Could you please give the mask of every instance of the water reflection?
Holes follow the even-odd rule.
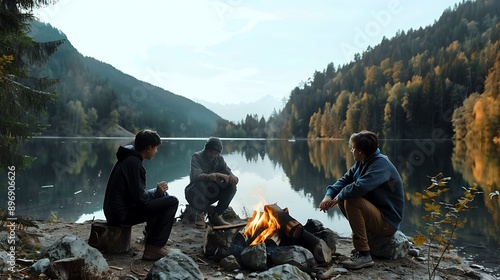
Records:
[[[324,195],[326,186],[331,184],[354,163],[346,140],[303,141],[269,140],[245,140],[225,139],[223,156],[240,180],[237,193],[231,205],[236,212],[243,216],[250,215],[254,209],[268,203],[276,203],[280,206],[289,208],[290,214],[303,224],[310,218],[317,219],[343,236],[351,235],[347,222],[336,207],[325,214],[319,211],[318,206]],[[424,221],[421,217],[425,214],[415,193],[430,185],[427,176],[441,172],[452,178],[450,191],[446,195],[446,199],[453,201],[463,193],[461,186],[469,186],[476,183],[485,191],[486,195],[478,196],[474,204],[478,207],[471,211],[465,227],[459,230],[457,245],[466,248],[466,252],[479,255],[472,257],[484,261],[485,266],[494,267],[500,265],[496,256],[500,243],[499,200],[488,198],[489,192],[500,189],[499,151],[492,149],[484,151],[459,144],[455,145],[450,141],[413,140],[409,141],[381,141],[381,149],[393,162],[401,173],[406,191],[405,215],[402,230],[408,235],[413,235],[417,229],[425,229]],[[38,158],[28,170],[19,171],[16,177],[18,214],[45,220],[55,211],[58,218],[67,221],[80,221],[94,217],[102,219],[102,203],[108,175],[116,159],[115,153],[118,146],[130,143],[133,139],[37,139],[23,145],[23,152]],[[182,207],[185,203],[183,189],[188,184],[191,153],[203,148],[205,139],[164,139],[155,158],[144,162],[147,172],[147,180],[152,188],[157,181],[166,180],[170,186],[169,193],[178,197]]]

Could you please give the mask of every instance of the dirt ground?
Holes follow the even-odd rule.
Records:
[[[205,279],[255,279],[256,273],[244,270],[238,271],[226,271],[221,268],[216,260],[204,256],[202,247],[205,233],[205,229],[200,229],[191,224],[180,221],[174,225],[167,247],[176,248],[192,258],[198,265],[203,274]],[[408,257],[392,261],[375,259],[374,267],[351,271],[345,270],[340,274],[333,273],[328,279],[429,279],[426,261],[407,256]],[[132,227],[132,248],[129,253],[118,255],[104,255],[110,267],[107,279],[144,279],[154,262],[141,260],[143,247],[142,241],[144,225],[137,225]],[[87,223],[80,224],[59,222],[57,223],[38,223],[39,228],[26,230],[38,236],[39,245],[46,247],[67,234],[74,234],[85,240],[89,237],[91,225]],[[444,279],[474,279],[475,277],[465,276],[461,269],[473,270],[456,255],[452,254],[444,257],[437,274]],[[349,238],[337,238],[337,250],[331,263],[324,269],[341,268],[342,266],[340,262],[350,255],[353,247]],[[492,280],[497,278],[488,275]],[[17,256],[22,257],[29,258],[29,256]],[[36,279],[48,279],[40,277]],[[432,254],[437,255],[437,251]]]

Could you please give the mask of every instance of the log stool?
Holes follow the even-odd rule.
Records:
[[[116,254],[125,253],[129,251],[131,242],[131,231],[132,225],[128,225],[112,226],[108,225],[106,221],[94,221],[91,225],[91,229],[90,236],[88,242],[89,245],[97,249],[101,252],[109,254]]]

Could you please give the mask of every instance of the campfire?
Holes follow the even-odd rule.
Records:
[[[267,238],[273,239],[271,240],[279,239],[278,232],[279,234],[280,225],[277,219],[270,211],[266,211],[260,212],[254,211],[253,215],[247,224],[243,232],[244,237],[245,236],[249,238],[247,239],[254,240],[248,245],[252,246],[260,243],[264,243]],[[288,209],[284,209],[287,213],[288,213]]]
[[[327,263],[331,261],[332,253],[335,253],[335,244],[329,246],[326,241],[315,235],[316,233],[311,230],[306,230],[304,226],[291,216],[287,208],[283,209],[276,204],[269,204],[264,206],[264,211],[254,211],[252,216],[246,223],[236,224],[225,226],[211,227],[207,229],[204,245],[204,253],[208,256],[213,256],[220,260],[231,255],[235,256],[240,262],[244,259],[243,255],[250,251],[258,251],[263,255],[259,258],[269,258],[269,255],[278,248],[292,248],[297,251],[297,246],[304,248],[309,251],[314,262],[319,263]],[[255,269],[255,265],[243,264],[245,266]],[[269,265],[276,265],[272,263]]]
[[[246,240],[251,241],[248,245],[250,246],[262,243],[273,243],[272,245],[280,246],[281,241],[287,244],[285,245],[293,244],[296,240],[304,232],[301,224],[290,216],[287,208],[282,209],[274,203],[270,205],[265,205],[263,212],[254,211],[253,216],[246,225],[242,233]]]

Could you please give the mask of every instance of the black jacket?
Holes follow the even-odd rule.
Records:
[[[141,155],[135,151],[133,145],[127,146],[120,146],[116,154],[118,160],[114,166],[109,177],[103,207],[105,216],[109,223],[117,224],[123,221],[128,210],[132,207],[142,206],[147,204],[151,199],[155,197],[155,192],[150,192],[146,191],[146,171],[142,164],[143,159]]]

